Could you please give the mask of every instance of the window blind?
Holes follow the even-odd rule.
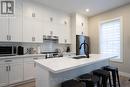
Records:
[[[119,19],[115,19],[117,20],[114,20],[106,22],[101,23],[100,29],[101,27],[100,32],[101,33],[100,40],[100,52],[103,53],[113,54],[119,57],[116,58],[120,58],[120,54],[121,50],[120,52],[121,48],[120,49],[121,45],[120,47],[121,39],[121,34],[120,36],[121,28],[121,20]]]

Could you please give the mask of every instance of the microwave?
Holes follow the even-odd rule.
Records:
[[[0,46],[0,56],[6,56],[17,55],[17,47],[15,46]]]

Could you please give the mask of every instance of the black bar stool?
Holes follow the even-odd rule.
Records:
[[[89,73],[82,75],[78,77],[79,80],[86,83],[86,87],[96,87],[94,86],[99,87],[100,87],[99,82],[99,77],[95,76],[96,75],[88,74]]]
[[[85,84],[85,83],[77,81],[78,80],[70,80],[63,82],[61,85],[61,87],[86,87]]]
[[[107,87],[108,84],[107,83],[109,79],[109,83],[110,87],[112,87],[111,81],[110,72],[105,70],[99,69],[96,70],[95,71],[94,69],[93,74],[99,76],[101,82],[100,87]]]
[[[118,82],[118,86],[120,87],[120,83],[119,78],[118,68],[110,66],[107,66],[103,67],[103,69],[111,72],[112,74],[112,76],[113,86],[116,87],[116,82]]]

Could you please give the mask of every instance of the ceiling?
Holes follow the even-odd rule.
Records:
[[[69,13],[73,13],[76,12],[84,14],[88,16],[92,16],[103,12],[108,10],[112,10],[111,9],[119,7],[126,4],[130,3],[130,0],[37,0],[40,2],[50,7],[64,11]],[[90,9],[90,12],[86,12],[85,9],[88,8]]]

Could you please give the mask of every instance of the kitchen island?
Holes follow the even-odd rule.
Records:
[[[92,71],[93,70],[97,69],[103,66],[109,65],[109,62],[110,58],[114,58],[116,56],[101,54],[92,54],[91,53],[90,58],[75,59],[70,57],[66,57],[54,58],[38,60],[34,61],[36,62],[36,87],[61,87],[61,83],[67,80],[76,78],[78,76]]]

